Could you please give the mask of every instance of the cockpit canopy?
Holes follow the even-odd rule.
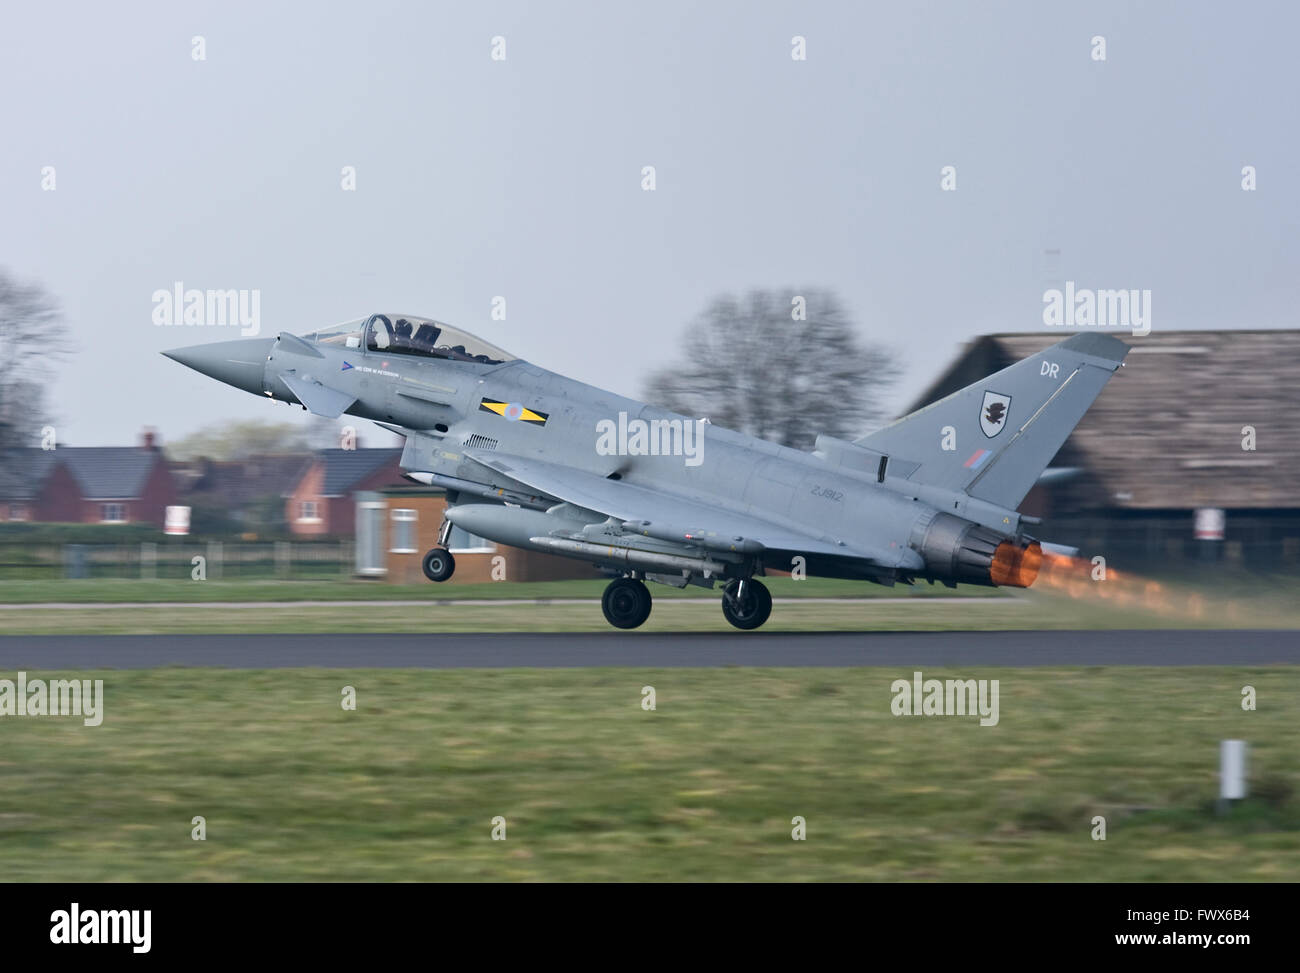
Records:
[[[409,355],[491,365],[496,365],[516,358],[501,349],[466,332],[427,318],[410,315],[388,314],[372,314],[367,318],[349,322],[305,336],[309,340],[350,348],[364,348],[375,353]]]

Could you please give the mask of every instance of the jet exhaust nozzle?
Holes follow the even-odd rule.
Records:
[[[931,576],[956,582],[988,586],[1030,587],[1036,578],[1043,558],[1042,546],[1036,541],[1021,544],[1001,533],[947,513],[938,513],[924,525],[923,539],[916,549],[921,555]]]
[[[1011,541],[1003,541],[996,550],[990,568],[990,578],[994,585],[1027,588],[1033,584],[1037,577],[1042,563],[1043,553],[1041,545],[1036,540],[1020,547]]]

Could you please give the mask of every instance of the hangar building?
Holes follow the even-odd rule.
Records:
[[[1300,564],[1300,330],[1166,331],[1141,336],[1118,334],[1133,350],[1058,454],[1048,475],[1026,498],[1021,511],[1044,518],[1043,538],[1080,547],[1082,552],[1143,563],[1209,558],[1267,568]],[[908,411],[914,411],[1067,337],[1070,332],[1041,331],[1030,334],[991,334],[972,340]]]

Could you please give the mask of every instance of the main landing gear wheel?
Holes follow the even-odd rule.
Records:
[[[649,617],[652,605],[652,597],[645,584],[639,580],[631,578],[619,578],[612,581],[606,588],[602,597],[602,610],[607,620],[611,625],[623,629],[633,629],[643,624]]]
[[[723,613],[729,623],[738,629],[747,630],[756,629],[765,623],[770,616],[772,605],[771,595],[765,585],[754,579],[732,580],[724,589],[722,600]]]
[[[431,582],[444,582],[451,578],[455,569],[454,558],[450,552],[442,548],[435,548],[428,551],[423,557],[421,566],[424,574]]]

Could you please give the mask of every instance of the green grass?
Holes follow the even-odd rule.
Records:
[[[302,632],[607,631],[598,601],[604,580],[401,586],[370,582],[96,581],[0,582],[0,632],[9,634]],[[1056,578],[1046,572],[1030,591],[961,586],[955,589],[927,585],[884,587],[861,582],[775,577],[765,579],[778,603],[765,630],[798,631],[1180,628],[1300,628],[1300,602],[1295,597],[1296,577],[1227,572],[1201,573],[1160,582],[1119,572],[1104,583]],[[643,631],[730,631],[718,607],[719,592],[692,586],[682,590],[652,584],[656,607]],[[421,602],[416,605],[360,606],[354,600]],[[538,599],[543,604],[500,604],[518,599]],[[478,601],[482,604],[446,604],[452,600]],[[834,603],[810,601],[825,598],[845,599]],[[225,602],[249,603],[232,609]]]
[[[1089,589],[1077,598],[1051,588],[1021,592],[992,600],[876,599],[817,601],[802,599],[777,603],[763,631],[893,631],[1232,628],[1294,628],[1300,625],[1300,608],[1289,594],[1208,598],[1202,592],[1165,587],[1150,597],[1142,588]],[[484,601],[472,604],[446,604],[436,600],[420,605],[360,606],[341,599],[337,604],[255,604],[233,608],[219,604],[182,606],[79,603],[59,607],[43,604],[0,607],[0,634],[61,634],[279,633],[610,632],[598,604],[570,600],[517,604]],[[695,588],[694,601],[685,600],[672,589],[654,585],[655,605],[648,623],[625,637],[658,632],[733,632],[722,616],[718,594]],[[789,594],[779,584],[772,585],[779,599]],[[783,581],[787,587],[814,583]]]
[[[183,607],[156,606],[125,608],[92,605],[57,608],[42,606],[0,609],[0,632],[7,634],[335,633],[546,632],[611,632],[599,606],[593,603],[505,604],[486,603],[469,605],[383,606],[315,605],[256,606],[233,609],[216,605]],[[763,631],[903,631],[934,630],[1126,628],[1171,627],[1166,619],[1136,611],[1102,611],[1055,597],[1000,602],[892,603],[865,601],[778,603]],[[733,632],[714,599],[699,604],[670,599],[657,602],[648,623],[624,637],[660,632]],[[1199,627],[1207,620],[1173,619],[1178,626]]]
[[[396,585],[373,581],[345,580],[211,580],[207,581],[171,580],[93,579],[87,580],[30,581],[0,580],[0,604],[156,602],[252,602],[308,600],[413,600],[434,602],[442,600],[577,599],[599,599],[608,579],[556,581],[552,582]],[[995,597],[1005,594],[1001,590],[963,585],[953,589],[925,584],[889,588],[867,582],[812,578],[797,582],[788,577],[776,576],[764,580],[776,597]],[[657,584],[652,586],[656,598],[713,597],[709,590],[694,585],[680,590]]]
[[[1278,668],[935,669],[925,676],[1000,679],[1000,723],[987,728],[968,718],[894,718],[889,683],[910,676],[910,667],[882,669],[462,670],[243,671],[187,669],[81,672],[105,679],[105,720],[95,729],[76,719],[3,717],[0,866],[9,881],[470,880],[594,880],[1279,881],[1300,879],[1300,806],[1295,795],[1300,734],[1293,669]],[[1256,797],[1223,819],[1215,815],[1217,742],[1231,736],[1249,740]],[[345,684],[357,689],[358,711],[344,713],[338,701]],[[1242,685],[1257,687],[1259,711],[1240,710]],[[207,818],[207,841],[190,840],[194,815]],[[791,818],[806,818],[807,841],[790,840]],[[1090,839],[1095,814],[1107,818],[1107,841]],[[489,840],[496,815],[507,818],[507,841]],[[658,711],[642,711],[641,690],[656,687]]]

